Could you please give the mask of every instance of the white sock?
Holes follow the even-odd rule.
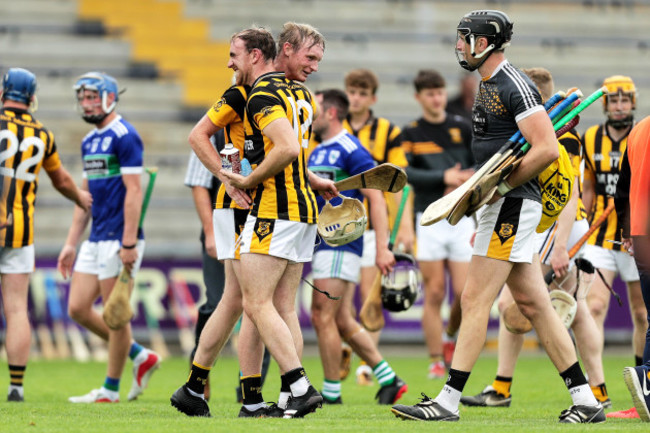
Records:
[[[253,412],[259,409],[260,408],[265,407],[268,405],[264,402],[255,404],[248,405],[244,405],[245,408],[250,411]]]
[[[282,409],[286,409],[287,407],[288,399],[291,395],[291,393],[289,392],[280,392],[280,394],[278,398],[278,401],[277,406]]]
[[[458,413],[458,408],[460,400],[462,393],[459,391],[447,385],[445,385],[434,401],[444,408],[454,413]]]
[[[307,393],[310,384],[306,377],[303,376],[295,382],[291,384],[290,383],[291,394],[296,397],[301,396]]]
[[[595,397],[588,384],[583,384],[585,385],[576,386],[569,389],[570,394],[574,405],[579,405],[594,406],[598,404],[598,402]]]

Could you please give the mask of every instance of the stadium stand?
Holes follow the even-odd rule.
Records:
[[[229,83],[231,75],[226,66],[229,37],[236,31],[256,23],[277,31],[286,20],[308,22],[319,28],[327,38],[326,54],[318,72],[307,81],[312,89],[341,86],[346,70],[358,67],[372,68],[381,80],[376,112],[401,125],[416,117],[420,111],[412,97],[411,80],[419,68],[437,68],[447,78],[450,95],[455,93],[460,71],[453,51],[456,26],[461,15],[473,9],[496,8],[506,11],[515,22],[514,37],[518,40],[507,57],[519,67],[545,66],[553,72],[557,89],[579,86],[585,94],[594,91],[606,76],[621,73],[633,77],[640,93],[637,118],[650,114],[650,80],[648,76],[650,40],[644,31],[650,7],[648,0],[523,0],[519,1],[421,0],[191,0],[25,0],[17,1],[0,0],[0,73],[13,65],[31,69],[39,76],[39,118],[53,129],[65,163],[79,180],[78,144],[89,128],[76,114],[71,86],[76,76],[89,70],[103,70],[115,76],[127,91],[117,109],[137,126],[145,142],[147,164],[161,167],[158,183],[147,219],[148,255],[165,256],[196,255],[198,226],[188,189],[182,185],[188,149],[186,138],[193,124]],[[47,182],[42,182],[37,225],[40,254],[57,255],[72,214],[67,204],[53,193]],[[601,106],[596,104],[584,112],[579,130],[602,120]]]

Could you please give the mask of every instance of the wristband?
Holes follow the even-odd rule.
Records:
[[[498,186],[497,188],[497,192],[502,196],[504,196],[514,188],[509,184],[508,184],[506,180],[503,180]]]
[[[137,244],[129,245],[122,244],[122,249],[133,249],[135,248]]]

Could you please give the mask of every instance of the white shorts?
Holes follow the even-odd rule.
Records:
[[[239,245],[237,241],[243,229],[248,211],[237,209],[215,209],[213,212],[213,223],[215,242],[217,253],[218,260],[239,260]]]
[[[28,274],[33,272],[35,268],[35,259],[34,244],[18,248],[14,248],[6,247],[0,248],[0,274]]]
[[[511,262],[531,263],[535,252],[535,242],[536,228],[541,218],[541,204],[532,200],[526,199],[505,197],[486,207],[479,220],[473,253],[475,255]]]
[[[446,219],[444,219],[430,226],[422,226],[418,224],[416,229],[417,241],[417,261],[439,261],[447,259],[456,262],[470,262],[472,254],[472,247],[470,243],[471,238],[476,228],[473,219],[474,218],[464,217],[453,227]],[[422,213],[418,213],[416,221],[420,221]]]
[[[590,245],[586,245],[583,257],[584,257],[592,263],[595,268],[605,269],[619,273],[621,279],[625,282],[639,281],[640,277],[633,257],[627,252],[609,250],[598,246]]]
[[[99,281],[118,276],[122,268],[122,263],[119,254],[121,247],[120,241],[116,240],[110,240],[96,242],[84,241],[80,248],[74,268],[74,271],[88,274],[97,275]],[[138,253],[138,257],[133,267],[131,274],[133,278],[140,268],[145,248],[145,240],[138,240],[136,246]]]
[[[319,279],[324,279],[335,278],[355,283],[359,283],[360,279],[360,271],[361,257],[349,251],[339,250],[322,250],[315,253],[312,260],[312,276],[314,280]]]
[[[361,267],[363,268],[372,267],[376,266],[376,235],[374,230],[369,229],[364,232],[363,239],[363,251],[361,259]]]
[[[540,257],[540,262],[545,265],[551,265],[550,260],[555,244],[555,239],[557,232],[557,220],[545,232],[537,234],[535,241],[536,243],[536,250]],[[567,248],[571,249],[589,229],[589,224],[586,219],[574,222],[567,242]],[[586,244],[585,243],[570,261],[571,264],[578,258],[583,256]]]
[[[255,217],[249,214],[240,238],[240,254],[251,253],[264,254],[285,259],[291,262],[302,263],[311,261],[313,254],[317,232],[317,225],[291,221],[260,218]]]

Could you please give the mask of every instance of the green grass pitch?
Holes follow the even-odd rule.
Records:
[[[0,433],[32,432],[173,433],[206,431],[231,433],[256,431],[290,433],[325,432],[411,432],[451,431],[483,433],[500,432],[611,431],[629,432],[648,431],[648,425],[637,419],[609,420],[602,425],[574,426],[560,425],[557,421],[559,413],[571,404],[570,398],[556,370],[543,354],[524,355],[518,362],[512,389],[513,401],[511,408],[461,408],[461,420],[456,423],[434,423],[403,421],[393,416],[388,407],[375,404],[374,397],[377,387],[362,387],[355,384],[353,373],[343,384],[343,405],[325,407],[303,419],[290,420],[274,419],[237,419],[239,406],[235,401],[237,363],[233,357],[219,359],[211,374],[212,394],[210,406],[213,417],[209,419],[188,418],[170,406],[169,397],[187,379],[188,361],[182,358],[168,358],[154,375],[145,393],[136,402],[126,402],[126,396],[131,384],[130,361],[127,366],[121,386],[122,403],[116,404],[75,405],[67,402],[67,396],[83,394],[102,385],[106,365],[99,363],[78,363],[71,361],[33,361],[28,365],[25,382],[25,404],[0,402]],[[426,357],[389,356],[388,360],[396,371],[410,386],[400,403],[415,404],[422,391],[434,398],[443,384],[442,380],[429,381],[426,377],[428,361]],[[608,387],[615,410],[629,409],[633,403],[622,379],[622,369],[631,362],[632,357],[608,354],[604,360]],[[496,367],[496,355],[486,353],[478,362],[466,387],[466,394],[475,394],[492,381]],[[322,371],[317,356],[307,356],[304,363],[311,380],[318,389],[322,386]],[[264,395],[269,402],[277,399],[279,384],[277,365],[272,364]],[[0,375],[0,389],[5,389],[9,381],[5,363],[5,376]]]

